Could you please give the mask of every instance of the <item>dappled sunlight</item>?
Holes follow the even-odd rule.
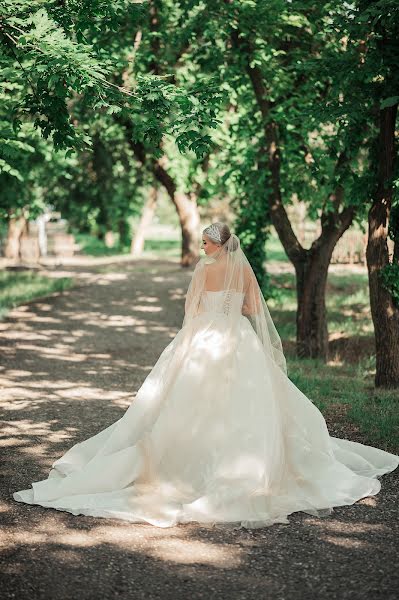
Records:
[[[186,291],[186,290],[180,288],[171,292],[169,296],[171,298],[169,299],[176,300],[185,299]]]
[[[34,547],[51,544],[53,553],[58,546],[67,551],[68,560],[75,560],[77,555],[73,551],[82,548],[93,548],[106,542],[110,550],[114,547],[120,550],[139,552],[149,557],[173,564],[221,566],[228,569],[232,569],[240,566],[245,558],[242,547],[237,546],[233,548],[207,539],[200,540],[196,539],[196,531],[190,527],[158,528],[146,525],[142,526],[129,524],[124,522],[106,520],[104,525],[102,519],[98,521],[91,519],[87,522],[93,525],[84,530],[71,528],[68,523],[63,522],[63,515],[55,512],[49,516],[44,515],[29,534],[28,544]],[[9,550],[27,544],[26,534],[23,530],[13,534],[7,545]]]
[[[26,391],[27,391],[25,387],[9,384],[7,381],[4,388],[0,390],[0,400],[10,401],[14,399],[19,400],[22,396],[22,398],[26,395]],[[33,400],[42,396],[42,394],[39,390],[37,393],[33,392],[29,393],[29,400]]]
[[[81,362],[86,359],[86,355],[82,353],[81,354],[77,353],[72,354],[70,350],[67,345],[63,344],[57,344],[52,347],[40,347],[40,354],[47,359],[55,359],[64,361],[69,362]],[[20,344],[19,349],[33,352],[37,352],[39,349],[38,347],[28,344]]]
[[[103,591],[113,576],[132,585],[132,596],[143,581],[151,583],[155,598],[167,589],[174,595],[174,585],[184,585],[189,598],[191,582],[204,584],[204,597],[213,595],[214,581],[222,581],[236,570],[242,579],[236,597],[245,597],[244,590],[251,587],[260,598],[265,590],[286,590],[287,564],[295,575],[313,576],[314,556],[318,557],[322,574],[332,564],[349,565],[348,557],[373,565],[372,557],[383,550],[385,541],[393,535],[386,526],[384,510],[390,511],[396,498],[366,498],[326,519],[317,519],[299,512],[289,516],[290,525],[278,525],[253,530],[206,526],[193,523],[166,528],[111,519],[91,517],[17,503],[11,494],[47,477],[52,464],[74,445],[98,433],[119,419],[135,400],[139,389],[161,353],[179,331],[183,317],[185,292],[191,273],[167,261],[114,264],[109,260],[110,273],[96,273],[73,266],[63,271],[77,275],[79,286],[67,293],[21,307],[0,324],[0,350],[5,357],[0,372],[0,407],[7,418],[0,444],[6,459],[2,465],[5,482],[0,506],[4,547],[12,554],[6,574],[25,579],[51,568],[51,580],[57,586],[58,574],[74,572],[81,566],[95,574],[94,579]],[[300,360],[297,371],[311,386],[309,397],[323,397],[327,392],[338,399],[343,392],[344,354],[348,342],[342,327],[330,341],[334,351],[328,366]],[[274,317],[279,327],[293,339],[295,320],[291,307],[296,301],[290,297],[290,302],[277,303]],[[241,476],[259,467],[249,451],[226,471]],[[190,355],[187,366],[199,378],[203,377],[200,353]],[[348,408],[337,401],[330,406],[333,420]],[[148,397],[157,401],[149,380]],[[214,348],[216,362],[224,346]],[[217,422],[214,427],[226,427],[226,423]]]
[[[7,372],[8,377],[12,377],[10,378],[17,377],[28,377],[32,375],[31,371],[24,370],[18,369],[8,369]],[[2,380],[0,377],[0,386],[2,385],[6,385],[6,380]],[[1,366],[0,367],[0,371],[5,371],[6,369],[5,367]]]
[[[34,319],[37,323],[61,323],[62,321],[61,319],[47,316],[45,317],[41,317],[35,314]]]
[[[62,390],[57,392],[57,395],[61,398],[71,398],[71,399],[84,397],[87,400],[95,400],[100,398],[103,400],[107,400],[111,401],[116,400],[121,400],[129,395],[126,391],[125,393],[116,391],[104,391],[103,389],[94,387],[90,387],[86,385],[81,387],[76,386],[72,389],[68,390]]]
[[[43,388],[50,390],[52,389],[57,390],[58,388],[69,389],[73,388],[76,384],[67,380],[61,380],[55,381],[43,379],[39,381],[32,381],[25,384],[25,387],[33,389],[37,388],[43,390]],[[4,386],[9,386],[8,389],[12,391],[12,387],[8,383],[6,379],[2,381],[0,377],[0,385],[2,382]]]
[[[136,305],[135,307],[135,311],[142,312],[158,312],[163,310],[162,307],[158,306],[150,306],[140,305]]]
[[[36,422],[26,419],[11,422],[3,427],[2,433],[5,439],[2,440],[2,446],[12,445],[14,446],[21,442],[26,436],[38,438],[43,438],[47,444],[58,443],[70,439],[76,428],[66,428],[68,431],[53,430],[53,425],[51,421]],[[41,449],[38,444],[27,449],[28,453],[37,453],[41,454]]]
[[[347,364],[359,363],[360,360],[368,359],[374,352],[374,340],[372,336],[364,335],[359,334],[355,336],[350,336],[346,333],[342,332],[343,333],[331,333],[329,337],[329,355],[337,361],[342,361],[344,365]]]
[[[20,340],[20,339],[32,341],[45,341],[49,338],[47,335],[42,333],[26,330],[22,332],[20,331],[12,331],[8,332],[4,335],[4,339],[12,341]]]
[[[147,552],[154,557],[173,562],[187,564],[201,564],[218,566],[219,565],[230,568],[234,568],[240,566],[241,560],[242,550],[237,548],[233,553],[228,549],[221,545],[219,546],[200,541],[183,539],[166,539],[157,540],[156,548],[150,548]]]
[[[336,353],[334,356],[330,357],[328,361],[326,363],[327,366],[336,367],[340,367],[344,365],[344,362],[342,358]]]
[[[126,273],[122,273],[111,271],[110,271],[105,274],[107,275],[101,275],[101,277],[96,281],[100,284],[105,281],[110,282],[123,281],[127,279],[127,275]]]
[[[159,302],[159,298],[154,296],[153,297],[149,296],[139,295],[136,299],[137,302],[143,302],[154,303]]]
[[[361,521],[359,522],[345,522],[334,519],[324,519],[306,518],[307,525],[315,526],[327,533],[336,534],[347,534],[350,532],[351,535],[366,534],[372,532],[385,532],[388,526],[380,523],[366,523]],[[367,498],[368,500],[372,498]]]
[[[368,497],[363,499],[359,501],[359,504],[363,505],[368,507],[375,508],[378,506],[378,501],[379,501],[378,497],[372,496],[374,497]]]
[[[152,332],[163,332],[168,333],[168,337],[175,337],[176,332],[172,331],[170,327],[162,326],[153,326],[151,329],[146,325],[135,326],[135,330],[137,333],[144,334],[148,334]]]
[[[369,545],[368,542],[363,541],[343,536],[341,537],[335,537],[326,535],[323,539],[327,542],[339,546],[346,548],[350,550],[359,549]]]
[[[306,525],[317,529],[320,539],[324,542],[350,551],[355,550],[373,550],[374,544],[374,538],[379,539],[389,534],[389,527],[387,523],[364,522],[361,518],[355,521],[341,521],[337,519],[319,519],[306,517]],[[369,497],[359,501],[355,504],[370,507],[376,507],[376,505],[368,501],[377,501],[376,497]],[[350,507],[354,509],[355,505]]]

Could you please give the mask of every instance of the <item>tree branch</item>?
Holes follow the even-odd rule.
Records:
[[[272,186],[272,192],[268,194],[268,200],[271,218],[288,257],[294,265],[304,260],[306,251],[300,243],[293,230],[282,200],[280,184],[280,152],[278,140],[278,126],[270,117],[271,104],[268,99],[268,95],[261,71],[258,66],[251,66],[250,61],[252,51],[249,42],[241,39],[238,30],[233,30],[231,37],[232,46],[245,55],[246,63],[246,70],[251,82],[256,100],[260,110],[262,117],[266,151]]]

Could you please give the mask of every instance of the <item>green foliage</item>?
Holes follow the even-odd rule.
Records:
[[[55,292],[59,292],[69,288],[74,282],[69,278],[50,278],[34,272],[16,272],[4,271],[0,273],[0,317],[4,317],[9,309],[34,299],[43,297]]]
[[[280,185],[284,205],[288,206],[295,197],[306,203],[308,217],[315,220],[337,208],[332,200],[339,185],[345,190],[340,210],[350,205],[356,207],[355,218],[362,223],[367,211],[368,190],[374,183],[370,181],[369,130],[369,114],[351,104],[349,118],[342,104],[350,98],[355,101],[357,89],[349,79],[358,59],[353,48],[343,40],[352,19],[352,5],[333,5],[329,2],[314,3],[309,1],[288,4],[282,0],[260,0],[256,2],[206,2],[188,0],[180,3],[182,11],[180,36],[190,41],[185,56],[191,71],[205,73],[219,78],[220,88],[226,91],[227,100],[223,121],[214,137],[216,144],[208,162],[207,179],[199,201],[214,197],[229,197],[237,215],[236,228],[245,239],[246,249],[260,279],[264,277],[267,290],[267,276],[263,275],[263,249],[270,219],[268,212],[268,197],[271,192],[271,177],[268,163],[267,128],[271,123],[275,127],[281,160]],[[261,114],[250,72],[250,68],[256,68],[263,88],[263,97],[268,109]],[[340,82],[341,71],[349,77],[344,86]],[[369,108],[366,95],[361,101]]]
[[[374,153],[377,130],[374,116],[380,107],[392,105],[397,97],[397,3],[392,0],[343,3],[273,0],[235,2],[188,0],[143,3],[71,0],[61,3],[51,0],[41,0],[33,4],[22,0],[4,0],[2,9],[0,63],[6,77],[0,88],[0,144],[1,213],[5,218],[23,209],[31,218],[47,203],[61,210],[76,231],[93,232],[101,238],[109,229],[120,235],[126,248],[130,240],[130,219],[139,215],[152,179],[152,166],[161,158],[178,190],[195,195],[201,206],[213,199],[228,201],[237,216],[234,224],[266,295],[271,296],[270,280],[264,271],[265,243],[270,228],[269,199],[271,184],[265,131],[272,122],[276,128],[281,161],[280,184],[284,205],[296,198],[306,203],[308,216],[314,220],[334,209],[333,196],[338,185],[346,190],[341,209],[353,204],[359,222],[363,221],[376,179]],[[249,69],[259,69],[268,114],[261,114]],[[134,144],[139,144],[142,159],[134,153]]]
[[[399,201],[393,205],[390,214],[389,224],[388,231],[388,235],[394,243],[399,245]]]
[[[120,254],[128,253],[129,249],[125,247],[117,240],[116,244],[112,247],[106,246],[104,240],[99,238],[92,234],[77,232],[73,231],[76,241],[80,247],[80,252],[85,255],[94,256],[112,256]]]
[[[389,263],[381,270],[379,274],[384,285],[385,289],[389,291],[392,297],[394,303],[399,309],[399,263]]]
[[[391,294],[394,303],[399,309],[399,261],[392,257],[392,261],[388,264],[380,271],[379,275],[386,290]],[[392,207],[390,214],[390,217],[388,231],[388,235],[394,243],[396,250],[399,246],[399,204],[397,201]]]
[[[149,138],[156,146],[168,130],[181,137],[181,147],[186,148],[186,129],[188,120],[198,135],[191,140],[190,148],[200,156],[210,147],[211,139],[201,131],[205,128],[215,126],[215,111],[206,107],[209,97],[214,98],[215,91],[208,90],[206,80],[195,90],[183,90],[168,81],[171,75],[161,76],[138,73],[134,80],[125,85],[120,84],[121,69],[127,69],[127,33],[131,44],[131,31],[144,26],[147,15],[133,3],[115,2],[111,8],[107,2],[69,2],[64,4],[62,12],[53,1],[43,2],[38,10],[32,11],[30,3],[5,1],[1,33],[3,62],[8,61],[6,68],[12,79],[25,83],[20,92],[20,101],[14,115],[16,127],[22,118],[30,117],[46,139],[50,137],[55,148],[74,148],[90,144],[90,138],[81,127],[74,114],[77,101],[86,111],[91,109],[105,111],[110,114],[139,112],[144,118],[135,130],[135,136]]]
[[[141,143],[147,155],[153,159],[164,155],[163,144],[173,140],[178,150],[200,158],[209,153],[213,143],[210,133],[218,124],[217,114],[224,95],[210,76],[192,77],[177,82],[174,75],[176,58],[172,40],[168,40],[168,51],[157,57],[152,52],[156,35],[167,39],[167,12],[159,34],[152,30],[148,4],[117,0],[111,3],[104,0],[70,0],[61,4],[53,0],[42,0],[33,4],[23,0],[5,0],[2,4],[0,35],[0,66],[4,75],[0,88],[0,179],[1,186],[0,213],[5,219],[23,212],[28,219],[37,216],[47,204],[61,210],[75,228],[84,231],[92,231],[101,236],[109,229],[118,232],[126,248],[130,242],[130,218],[140,213],[150,176],[141,169],[132,153],[131,140]],[[155,60],[163,64],[164,74],[156,73]],[[140,48],[135,46],[135,38],[139,33],[144,37]]]

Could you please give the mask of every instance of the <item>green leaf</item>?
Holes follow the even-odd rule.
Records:
[[[393,96],[385,99],[381,102],[380,107],[381,110],[395,105],[399,103],[399,96]]]

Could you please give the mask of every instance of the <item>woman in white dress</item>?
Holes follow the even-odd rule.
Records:
[[[394,470],[399,465],[399,457],[376,448],[330,436],[322,414],[288,377],[282,345],[253,271],[241,247],[239,238],[223,223],[214,223],[203,231],[203,246],[206,256],[197,263],[187,292],[183,324],[172,342],[165,348],[124,415],[99,433],[75,445],[53,464],[47,479],[32,483],[32,488],[13,493],[14,500],[79,514],[149,523],[163,528],[191,521],[213,524],[233,524],[245,527],[259,527],[279,522],[288,523],[287,516],[299,510],[321,517],[330,514],[333,507],[353,504],[360,499],[378,493],[381,485],[377,477]]]

